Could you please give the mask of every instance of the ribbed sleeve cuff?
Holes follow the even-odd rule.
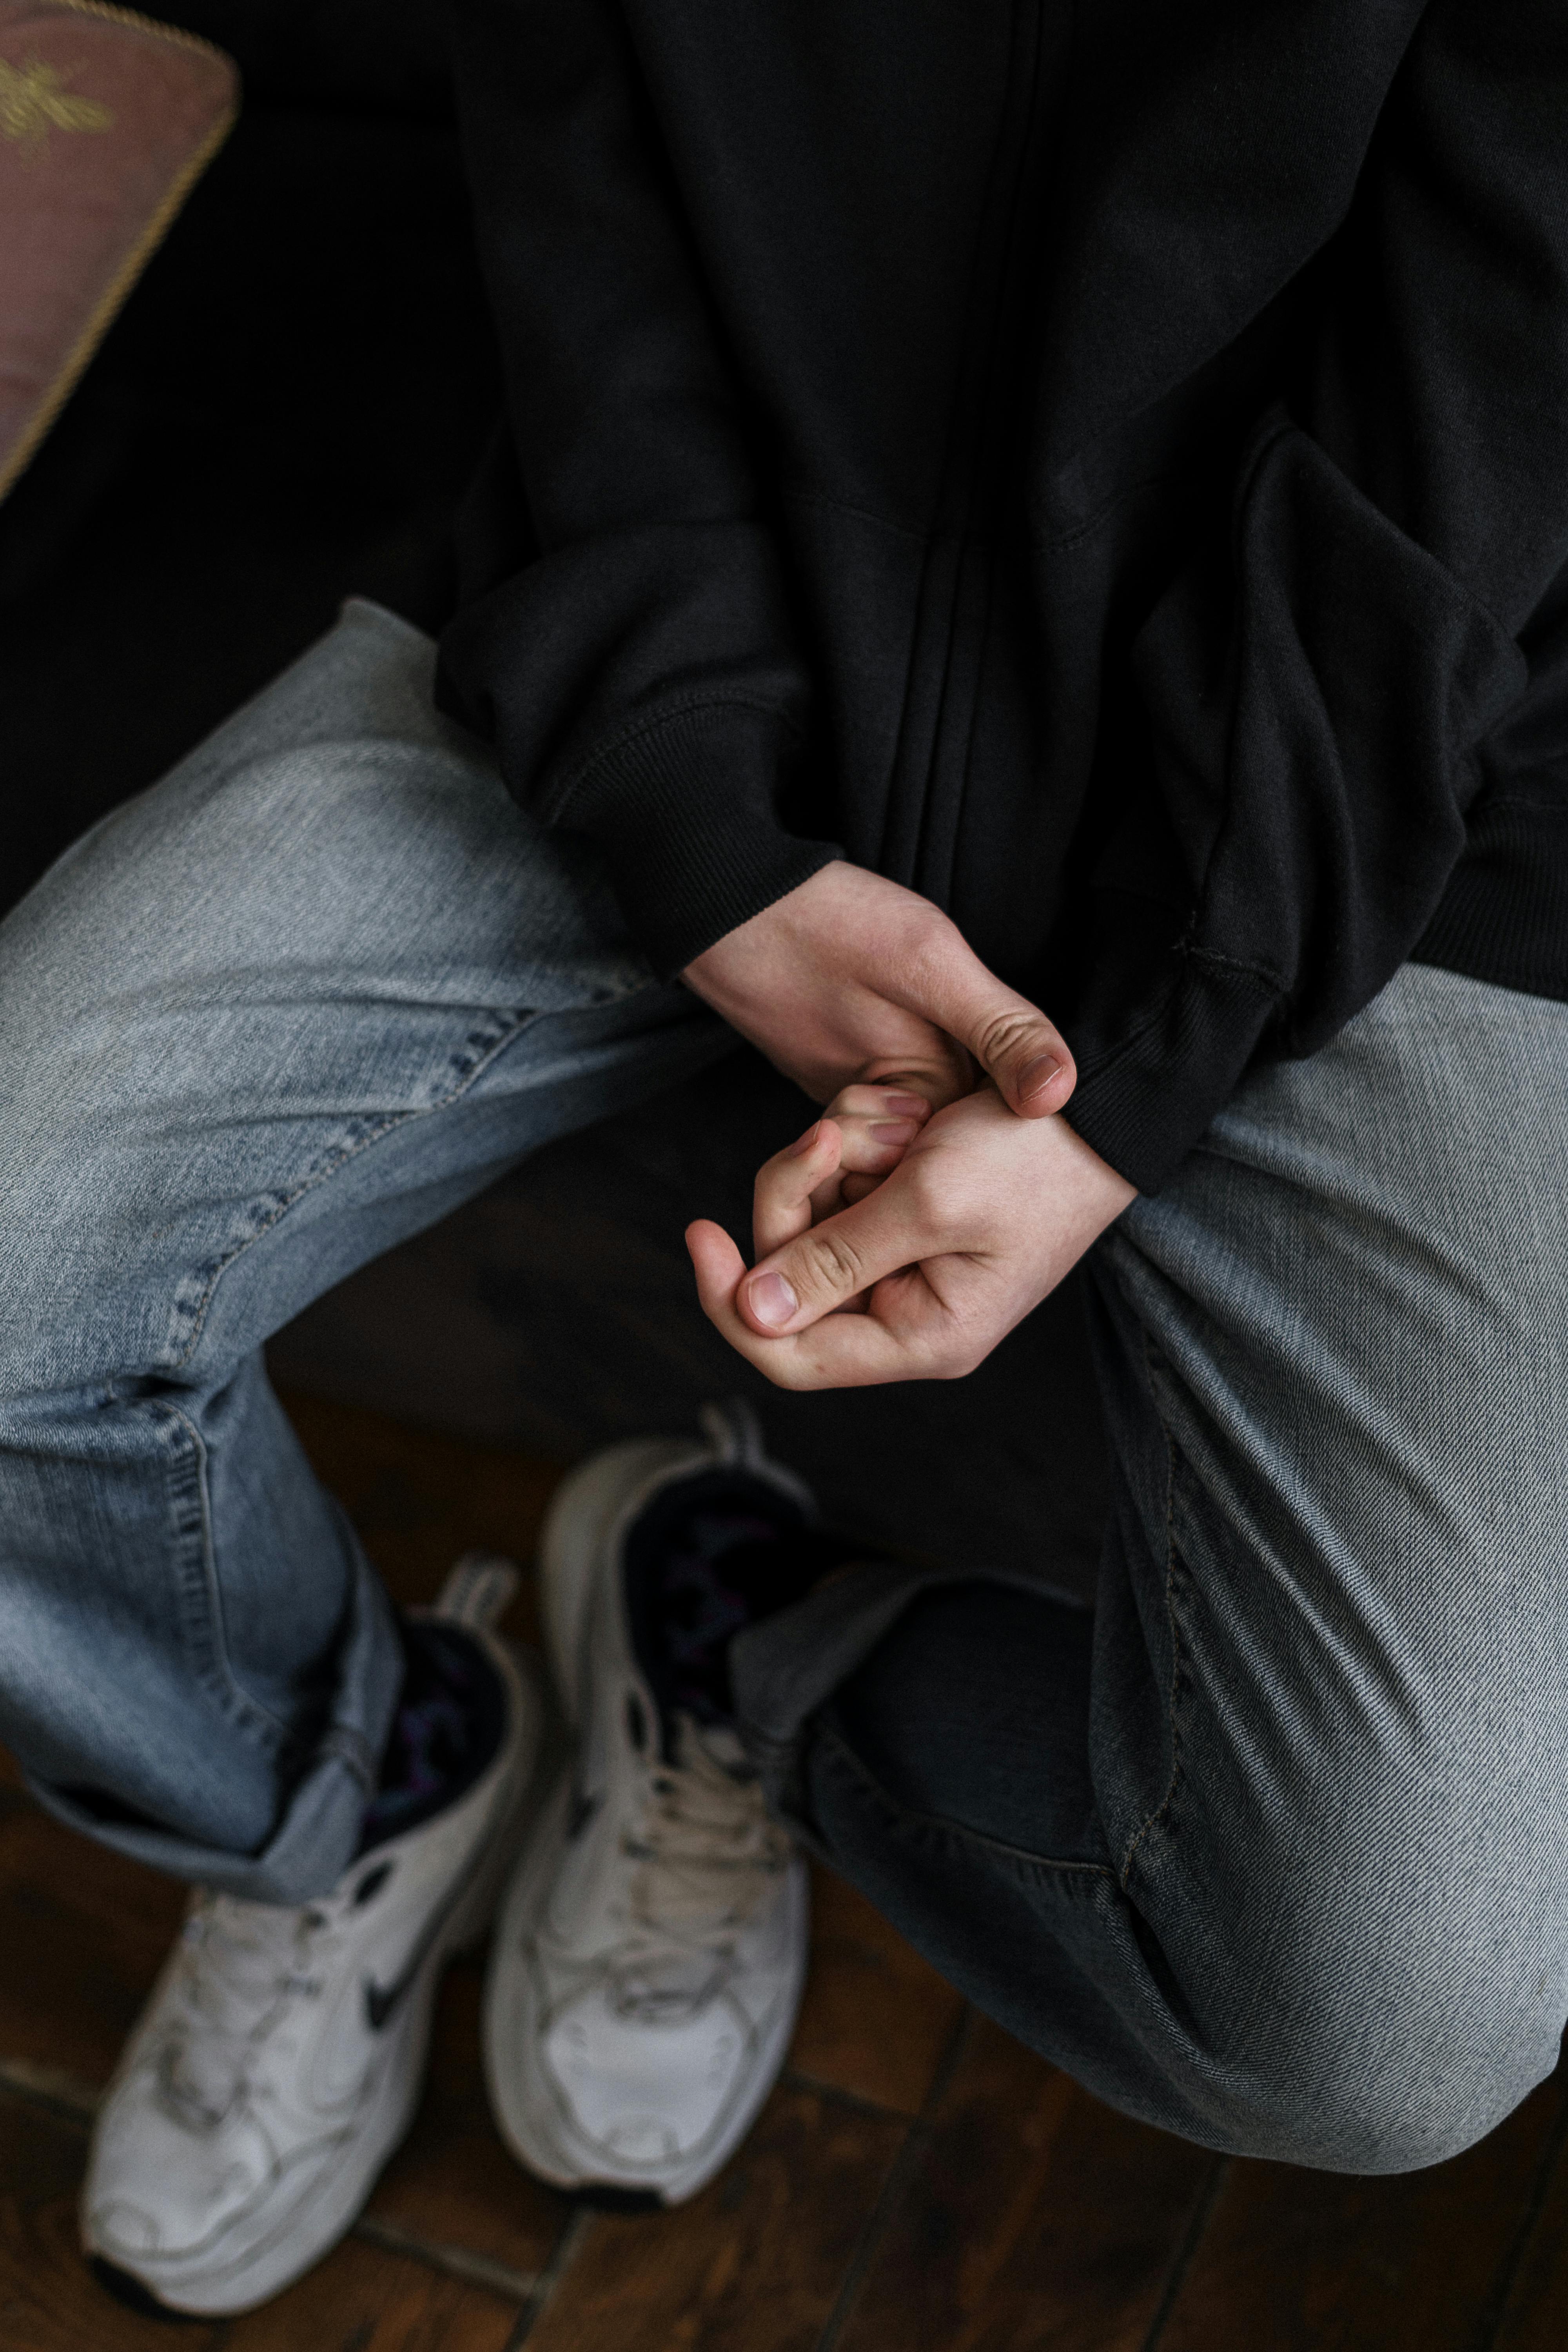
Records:
[[[795,740],[780,713],[763,706],[712,698],[655,717],[605,749],[562,791],[549,813],[551,823],[592,837],[605,856],[628,926],[662,978],[673,976],[719,939],[795,888],[844,853],[832,843],[802,838],[785,830],[775,810],[780,776],[795,753]]]
[[[1153,1011],[1114,1047],[1079,1069],[1079,1082],[1064,1113],[1070,1125],[1105,1160],[1144,1193],[1156,1192],[1166,1183],[1234,1090],[1281,1001],[1279,986],[1266,975],[1189,950],[1179,953],[1175,971]]]

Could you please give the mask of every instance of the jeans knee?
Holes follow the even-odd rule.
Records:
[[[1221,2137],[1228,2153],[1317,2169],[1354,2174],[1399,2174],[1438,2165],[1465,2152],[1500,2122],[1517,2100],[1477,2098],[1475,2084],[1422,2079],[1396,2067],[1383,2075],[1367,2071],[1359,2053],[1346,2053],[1340,2063],[1317,2066],[1308,2083],[1289,2067],[1263,2065],[1241,2089],[1226,2115]]]
[[[1531,1938],[1517,1943],[1471,1933],[1453,1918],[1413,1926],[1391,1941],[1375,1920],[1364,1922],[1359,1967],[1327,1935],[1313,1966],[1279,1972],[1257,2003],[1231,2078],[1237,2094],[1229,2133],[1234,2151],[1334,2171],[1383,2174],[1418,2170],[1460,2155],[1499,2125],[1556,2065],[1565,2006],[1562,1966]]]

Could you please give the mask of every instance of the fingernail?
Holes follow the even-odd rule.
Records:
[[[928,1105],[923,1097],[908,1093],[890,1092],[884,1096],[884,1107],[890,1111],[903,1112],[918,1117],[928,1109]]]
[[[1048,1053],[1037,1056],[1024,1067],[1017,1081],[1019,1097],[1023,1097],[1041,1090],[1064,1066],[1059,1056]]]
[[[750,1286],[749,1300],[753,1313],[759,1321],[771,1327],[778,1327],[787,1322],[796,1311],[798,1302],[791,1286],[779,1274],[771,1272],[756,1278]]]
[[[906,1139],[915,1129],[916,1122],[910,1118],[872,1122],[869,1131],[872,1137],[889,1142]]]
[[[816,1121],[789,1150],[789,1156],[805,1156],[810,1152],[819,1136],[821,1121]]]

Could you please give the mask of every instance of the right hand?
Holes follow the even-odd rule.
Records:
[[[825,1218],[863,1199],[895,1169],[931,1114],[924,1097],[903,1090],[855,1084],[840,1092],[822,1117],[795,1142],[766,1162],[756,1177],[753,1196],[753,1253],[759,1262]]]
[[[1058,1284],[1090,1244],[1137,1195],[1062,1118],[1019,1120],[987,1085],[923,1121],[888,1173],[857,1202],[818,1219],[812,1195],[824,1161],[838,1155],[837,1120],[824,1118],[802,1151],[779,1156],[758,1179],[759,1237],[795,1226],[748,1270],[733,1240],[717,1223],[699,1219],[687,1232],[703,1310],[731,1344],[777,1386],[804,1390],[961,1376],[971,1370]]]
[[[836,861],[714,944],[684,970],[684,982],[816,1101],[826,1102],[850,1084],[891,1085],[918,1095],[933,1109],[953,1102],[987,1077],[1011,1110],[1029,1119],[1058,1112],[1071,1096],[1077,1075],[1067,1045],[1047,1016],[987,971],[951,920],[931,902],[868,869]]]

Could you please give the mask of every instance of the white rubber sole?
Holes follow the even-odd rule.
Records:
[[[508,1643],[485,1636],[486,1652],[505,1683],[517,1732],[498,1774],[492,1821],[474,1860],[468,1883],[411,1986],[396,2047],[389,2055],[374,2105],[326,2178],[304,2200],[284,2211],[265,2236],[226,2263],[189,2260],[159,2265],[98,2246],[84,2227],[84,2253],[138,2283],[159,2305],[173,2313],[196,2317],[237,2316],[263,2305],[313,2268],[352,2228],[381,2173],[409,2131],[423,2091],[435,2001],[442,1975],[452,1959],[482,1940],[516,1853],[519,1828],[535,1793],[545,1712],[533,1665]]]

